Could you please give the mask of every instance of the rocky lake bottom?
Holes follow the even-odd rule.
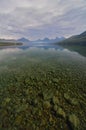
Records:
[[[41,47],[41,48],[36,47],[24,48],[19,48],[15,47],[17,48],[9,48],[1,49],[0,52],[0,130],[86,130],[86,57],[82,56],[76,52],[72,52],[66,49],[51,47],[53,48],[45,48]]]

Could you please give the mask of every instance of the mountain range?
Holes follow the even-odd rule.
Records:
[[[56,44],[63,45],[82,45],[86,46],[86,31],[78,35],[73,36],[58,43]]]
[[[0,39],[0,43],[23,43],[23,45],[27,44],[28,45],[47,45],[56,44],[57,45],[58,44],[63,46],[70,45],[84,45],[85,47],[86,43],[86,31],[78,35],[72,36],[71,37],[66,39],[65,37],[56,37],[55,39],[51,39],[47,38],[35,40],[36,41],[31,41],[26,38],[22,37],[22,38],[16,40],[12,39],[11,40],[7,39]]]
[[[54,39],[45,38],[41,40],[42,39],[40,39],[35,42],[40,42],[49,43],[53,43],[61,41],[65,39],[64,37],[57,37]]]
[[[35,44],[39,44],[43,43],[44,44],[51,43],[55,43],[61,41],[65,39],[64,37],[59,37],[61,38],[57,37],[55,39],[51,39],[47,38],[35,40],[36,41],[31,41],[23,37],[24,38],[21,38],[17,40],[18,42],[27,43]]]

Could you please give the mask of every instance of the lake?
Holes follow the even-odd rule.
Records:
[[[58,129],[59,130],[85,130],[86,128],[86,115],[85,117],[86,111],[86,57],[82,55],[75,51],[71,51],[65,48],[58,46],[21,46],[17,47],[5,47],[0,49],[0,130],[54,130]]]

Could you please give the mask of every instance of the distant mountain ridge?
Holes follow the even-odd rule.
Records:
[[[85,31],[79,35],[78,36],[86,37],[86,31]]]
[[[46,43],[44,44],[49,43],[55,43],[61,41],[65,39],[64,37],[57,37],[54,39],[50,39],[46,37],[47,38],[41,39],[43,40],[39,39],[35,41],[32,42]]]
[[[44,45],[47,44],[45,45],[50,45],[50,42],[52,44],[63,40],[66,38],[62,37],[57,37],[54,39],[50,39],[46,37],[44,39],[40,39],[32,41],[26,38],[23,37],[19,39],[16,41],[21,42],[28,45],[42,45],[40,44]]]
[[[72,36],[69,38],[62,41],[56,44],[63,45],[86,45],[86,31],[78,35]]]

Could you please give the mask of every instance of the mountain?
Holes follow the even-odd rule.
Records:
[[[55,43],[61,41],[65,39],[64,37],[56,37],[55,39],[51,39],[45,38],[42,40],[50,43]]]
[[[55,43],[58,42],[65,40],[65,37],[56,37],[55,39],[51,39],[51,42]]]
[[[77,52],[83,56],[85,56],[86,58],[86,31],[78,35],[73,36],[60,42],[56,43],[56,44],[61,46],[65,48],[71,50],[69,51],[73,51]]]
[[[50,39],[49,38],[45,38],[43,39],[39,39],[35,41],[32,42],[36,42],[43,43],[50,42]]]
[[[39,39],[33,42],[46,43],[44,44],[49,43],[55,43],[61,41],[65,39],[64,37],[59,37],[61,38],[57,37],[54,39],[45,38],[41,40],[42,39]]]
[[[82,45],[86,46],[86,31],[78,35],[73,36],[58,43],[56,44],[63,45]]]
[[[27,39],[23,37],[23,38],[18,39],[17,41],[19,42],[26,43],[31,41]]]
[[[45,38],[41,41],[48,42],[51,40],[49,38]]]
[[[86,39],[86,31],[84,32],[77,36],[81,37],[85,37]]]

